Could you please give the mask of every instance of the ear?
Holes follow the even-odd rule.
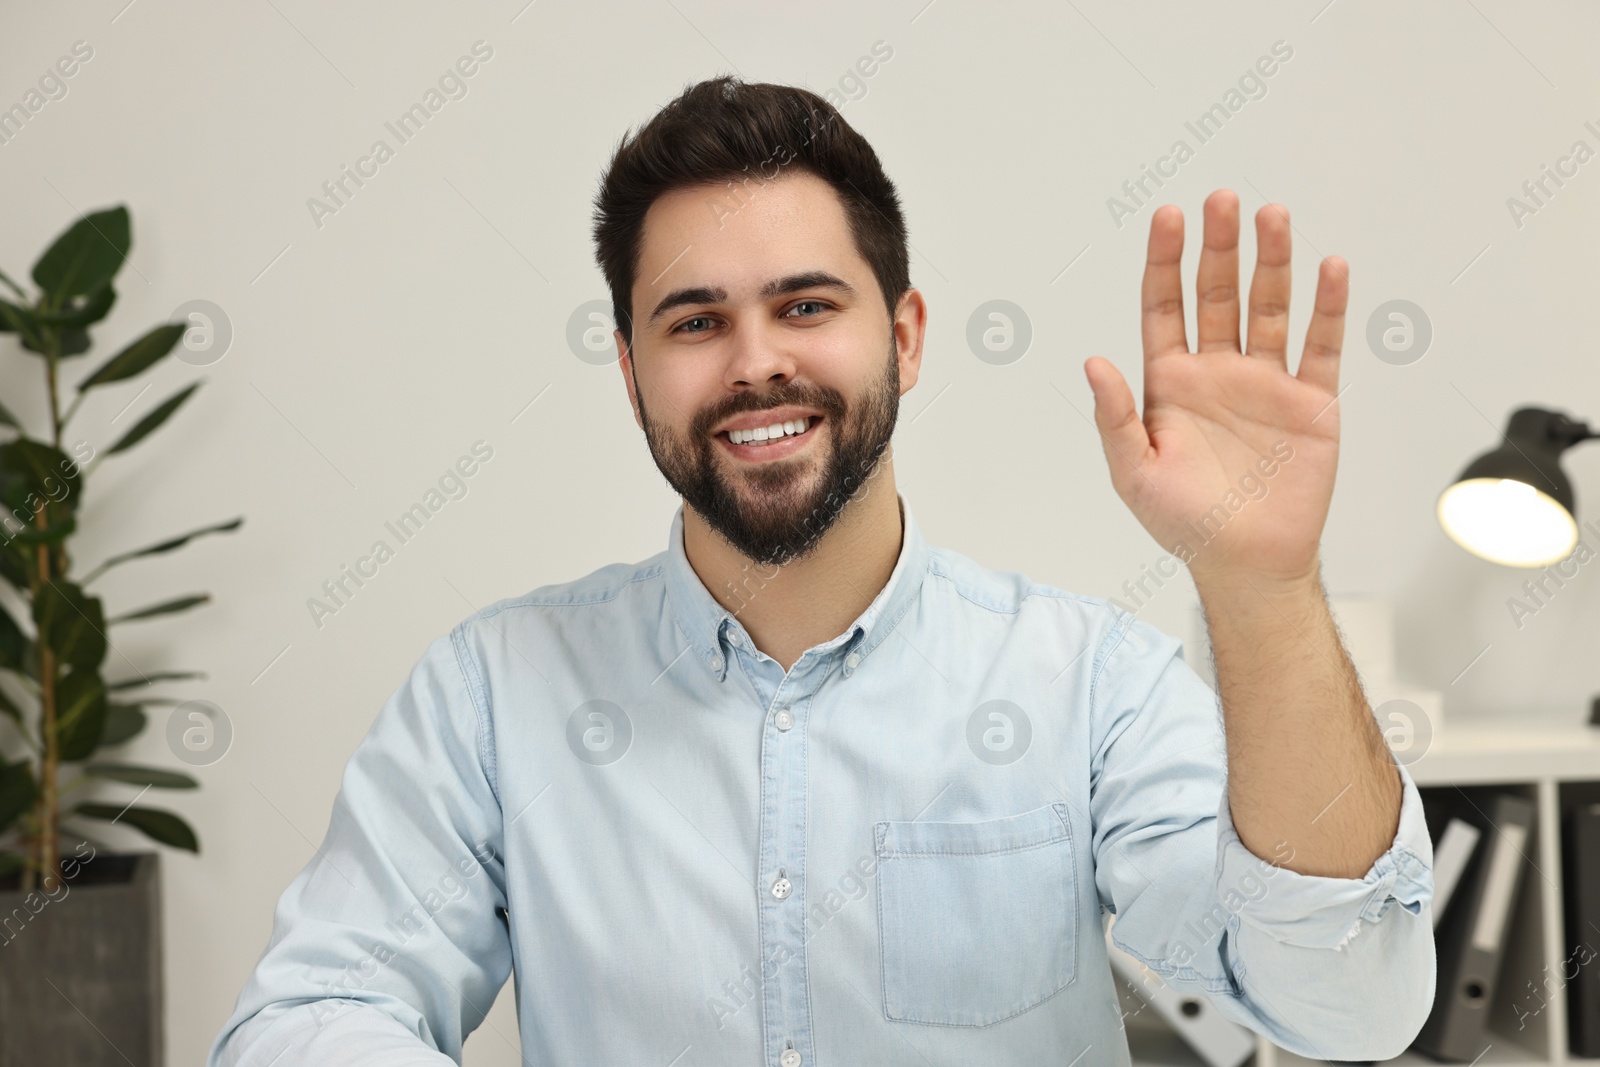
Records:
[[[636,395],[635,380],[636,373],[633,365],[631,352],[621,330],[617,329],[613,332],[619,354],[617,363],[622,373],[630,404],[637,424],[642,431],[644,427]]]
[[[916,384],[920,370],[926,326],[927,312],[926,303],[920,291],[910,287],[901,296],[897,304],[892,328],[896,346],[900,380],[900,392],[902,396]]]

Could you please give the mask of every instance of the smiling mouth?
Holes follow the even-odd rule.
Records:
[[[780,458],[804,448],[824,420],[822,416],[813,415],[796,419],[782,421],[769,426],[750,430],[723,431],[714,435],[729,451],[739,458],[758,461]]]

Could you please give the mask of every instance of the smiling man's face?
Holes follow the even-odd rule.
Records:
[[[744,185],[737,199],[725,184],[675,190],[656,199],[646,216],[641,260],[632,293],[633,351],[620,359],[631,402],[657,467],[690,507],[742,554],[760,565],[780,565],[806,556],[868,476],[890,441],[901,395],[916,382],[923,326],[920,295],[909,289],[892,323],[871,266],[856,251],[843,204],[827,182],[800,169],[767,183]]]

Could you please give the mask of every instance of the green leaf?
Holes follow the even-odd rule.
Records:
[[[104,632],[107,621],[99,598],[85,595],[75,583],[60,578],[42,586],[32,605],[38,640],[51,649],[63,663],[76,668],[95,668],[103,661],[108,643]]]
[[[73,814],[114,822],[120,821],[137,829],[159,843],[199,853],[199,844],[194,832],[185,821],[174,813],[160,809],[141,807],[120,808],[114,805],[95,803],[81,803],[71,810]]]
[[[0,762],[0,832],[4,831],[35,803],[37,793],[30,761],[25,759],[16,763]]]
[[[59,759],[67,762],[88,759],[99,745],[105,730],[105,722],[108,706],[102,681],[95,670],[71,671],[60,679],[57,685],[57,732]]]
[[[101,747],[121,744],[129,740],[141,732],[147,724],[147,717],[139,705],[108,704],[105,719],[104,731],[99,742]]]
[[[32,523],[34,515],[50,502],[73,511],[77,507],[82,489],[79,465],[59,450],[45,443],[27,438],[18,438],[0,445],[0,500],[18,521]]]
[[[0,425],[6,425],[21,430],[21,425],[13,414],[5,407],[3,403],[0,403]]]
[[[13,541],[9,540],[0,545],[0,575],[18,591],[26,593],[30,588],[30,580],[27,568],[29,561],[26,551],[14,545]]]
[[[22,711],[3,689],[0,689],[0,713],[12,719],[19,729],[24,728]]]
[[[0,332],[18,333],[25,336],[37,334],[40,324],[38,313],[31,306],[14,304],[8,301],[0,300]]]
[[[20,672],[24,671],[31,644],[29,637],[23,632],[8,610],[0,605],[0,667]]]
[[[76,515],[68,514],[65,518],[42,530],[35,527],[26,527],[20,530],[13,536],[13,540],[20,544],[47,544],[61,541],[76,529]]]
[[[170,671],[153,673],[137,678],[120,679],[106,684],[107,692],[133,688],[161,681],[202,679],[208,676],[203,672],[189,671]]]
[[[42,313],[38,316],[43,322],[63,327],[80,329],[99,321],[108,314],[116,299],[116,291],[108,280],[87,296],[76,298],[54,313]]]
[[[33,280],[47,296],[51,306],[60,307],[69,297],[89,294],[113,277],[120,268],[131,246],[130,220],[126,208],[120,205],[81,218],[60,236],[36,263],[32,273]]]
[[[160,554],[174,550],[194,539],[209,533],[227,532],[239,527],[243,521],[242,516],[223,523],[194,530],[184,534],[143,548],[111,557],[96,566],[81,582],[86,585],[94,577],[117,564],[145,556]]]
[[[78,355],[88,350],[90,346],[90,339],[86,330],[74,328],[62,328],[59,333],[57,356],[64,357]],[[22,341],[22,348],[42,355],[47,353],[47,347],[42,335],[36,340],[24,334]]]
[[[187,774],[134,764],[102,762],[88,763],[83,768],[84,773],[92,776],[134,785],[174,789],[189,789],[198,788],[199,782]]]
[[[30,680],[33,684],[28,687],[31,692],[37,692],[37,685],[39,660],[37,644],[32,637],[27,639],[20,667],[10,668],[17,674]]]
[[[178,408],[199,385],[198,380],[170,397],[151,411],[108,449],[108,454],[114,454],[125,450],[133,446],[158,427]]]
[[[180,612],[209,601],[209,594],[203,593],[190,595],[163,602],[106,620],[107,624],[127,621]]]
[[[111,358],[77,386],[80,391],[109,382],[123,380],[141,373],[163,357],[173,348],[189,327],[187,323],[167,323],[152,329]]]

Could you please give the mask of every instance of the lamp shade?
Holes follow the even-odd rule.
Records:
[[[1586,426],[1561,413],[1537,408],[1520,408],[1511,415],[1502,445],[1475,458],[1437,500],[1438,519],[1449,536],[1464,548],[1485,559],[1510,566],[1541,567],[1565,558],[1575,548],[1578,532],[1573,485],[1559,464],[1562,451],[1593,435]]]

